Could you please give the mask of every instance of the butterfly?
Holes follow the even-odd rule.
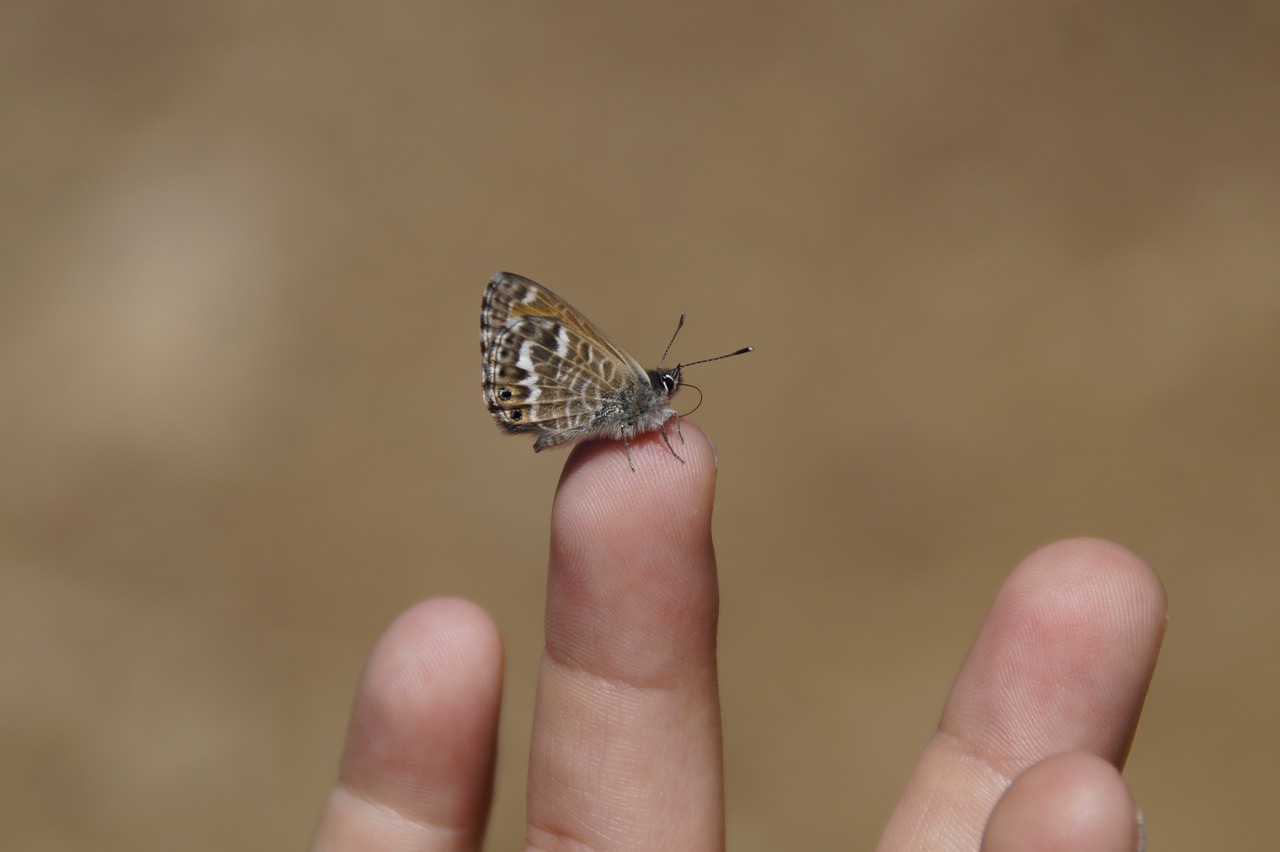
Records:
[[[483,298],[480,326],[483,399],[499,426],[512,433],[536,433],[534,452],[591,438],[622,439],[630,468],[634,471],[627,440],[647,431],[660,430],[668,449],[679,460],[664,426],[667,420],[679,414],[667,404],[681,386],[683,368],[754,351],[750,346],[725,355],[668,368],[662,366],[676,335],[671,338],[657,368],[649,371],[559,295],[530,279],[500,271],[490,280]],[[682,313],[675,334],[685,323]]]

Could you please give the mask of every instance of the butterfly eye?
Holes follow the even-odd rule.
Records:
[[[498,398],[504,401],[510,400],[513,396],[513,392],[508,388],[501,388],[497,394]]]

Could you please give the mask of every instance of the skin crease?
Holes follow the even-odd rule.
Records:
[[[724,849],[724,794],[715,648],[718,592],[710,526],[716,467],[714,449],[703,432],[684,420],[679,463],[653,432],[630,443],[637,472],[630,471],[618,443],[580,444],[568,460],[554,501],[546,614],[546,645],[541,666],[528,778],[526,848],[531,850]],[[951,690],[936,733],[927,744],[877,847],[888,850],[1136,850],[1141,842],[1137,808],[1119,773],[1132,740],[1165,626],[1166,600],[1161,584],[1145,562],[1118,545],[1090,538],[1047,545],[1014,568],[990,607]],[[481,848],[491,792],[502,677],[502,646],[497,627],[482,608],[460,599],[439,598],[417,603],[391,625],[373,651],[357,692],[341,766],[313,840],[313,849],[472,850]]]

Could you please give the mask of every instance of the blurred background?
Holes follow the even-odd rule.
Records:
[[[993,593],[1023,555],[1059,537],[1113,537],[1149,560],[1169,588],[1172,622],[1126,775],[1146,811],[1153,849],[1260,849],[1274,842],[1280,513],[1280,9],[1270,2],[864,2],[596,4],[557,2],[311,4],[285,1],[96,4],[10,0],[0,17],[0,624],[3,844],[16,849],[278,849],[304,846],[335,774],[349,702],[365,655],[394,616],[426,595],[464,594],[495,614],[508,644],[507,692],[491,848],[522,843],[524,772],[541,627],[549,505],[564,457],[500,434],[480,401],[477,333],[482,288],[498,268],[526,274],[565,295],[644,362],[656,362],[682,310],[689,317],[672,359],[690,361],[752,344],[756,353],[690,373],[707,397],[696,417],[719,446],[718,540],[729,844],[736,851],[872,847]]]

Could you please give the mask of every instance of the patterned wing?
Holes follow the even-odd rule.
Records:
[[[489,283],[482,306],[481,337],[484,401],[500,426],[514,432],[539,432],[537,450],[603,431],[602,424],[624,423],[635,408],[649,404],[652,391],[647,373],[634,358],[611,341],[584,316],[554,292],[524,277],[500,272]]]

